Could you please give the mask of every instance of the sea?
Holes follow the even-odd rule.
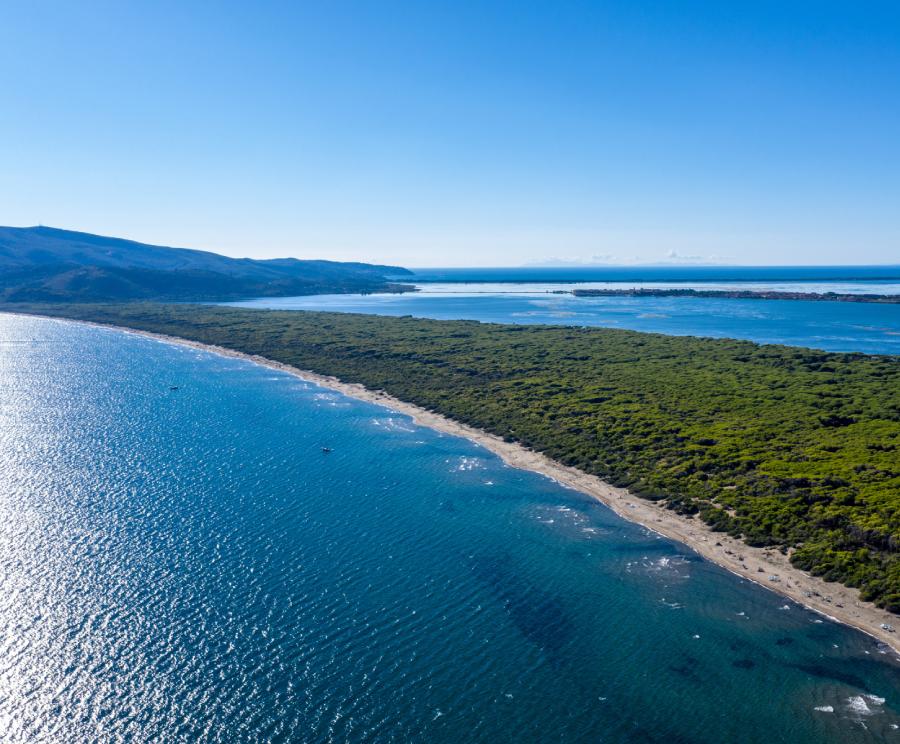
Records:
[[[333,392],[264,366],[108,329],[2,313],[0,329],[0,739],[7,742],[621,742],[678,744],[895,742],[900,740],[900,662],[876,641],[718,568],[686,548],[618,517],[601,504],[534,473],[512,469],[474,443],[417,426],[407,416]]]
[[[491,322],[612,327],[673,335],[744,339],[760,343],[793,345],[833,351],[900,355],[900,304],[684,297],[575,297],[568,293],[575,288],[661,288],[734,289],[900,295],[900,266],[816,267],[673,267],[576,267],[493,269],[421,269],[399,280],[416,287],[418,291],[402,294],[336,295],[253,299],[231,304],[248,307],[349,312],[442,319],[466,319]]]

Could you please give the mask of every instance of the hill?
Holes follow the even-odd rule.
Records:
[[[390,266],[288,258],[264,260],[232,258],[205,251],[149,245],[133,241],[41,226],[24,228],[0,227],[0,301],[11,302],[46,301],[177,300],[227,300],[258,296],[284,296],[330,292],[388,291],[402,288],[388,279],[411,274],[406,269]]]

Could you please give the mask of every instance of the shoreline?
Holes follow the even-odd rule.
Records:
[[[173,336],[108,324],[24,313],[15,314],[103,328],[243,360],[290,374],[300,379],[358,400],[375,404],[409,417],[418,425],[471,441],[498,456],[509,466],[538,473],[601,502],[622,518],[684,545],[704,558],[737,576],[761,586],[833,621],[855,628],[887,646],[900,658],[900,637],[880,627],[881,623],[900,626],[899,617],[860,599],[858,591],[835,582],[830,583],[794,567],[778,549],[751,547],[724,533],[715,532],[699,519],[682,516],[572,467],[561,464],[538,452],[396,398],[382,391],[369,389],[358,383],[348,383],[333,377],[298,368],[260,356]]]

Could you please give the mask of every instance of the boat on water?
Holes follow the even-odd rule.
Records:
[[[321,449],[324,454],[327,454],[332,452],[333,451],[332,448],[323,446]]]

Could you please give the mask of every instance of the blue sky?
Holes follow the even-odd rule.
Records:
[[[419,2],[52,2],[4,2],[0,14],[0,224],[44,224],[239,255],[320,257],[394,262],[412,266],[517,265],[553,259],[622,263],[665,260],[743,263],[900,263],[900,4],[868,2],[563,2],[557,3]]]

